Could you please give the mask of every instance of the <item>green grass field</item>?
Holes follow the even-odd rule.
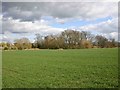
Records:
[[[36,50],[7,51],[3,51],[3,61],[2,59],[3,65],[3,78],[2,76],[3,82],[3,88],[77,88],[111,88],[118,87],[118,50],[117,48],[114,48],[110,49],[87,49],[59,50]]]

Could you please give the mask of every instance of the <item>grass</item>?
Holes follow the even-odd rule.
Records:
[[[111,49],[77,49],[71,50],[73,49],[67,50],[39,50],[33,51],[35,50],[11,51],[3,51],[3,88],[111,88],[118,87],[118,50],[117,48],[113,48]]]

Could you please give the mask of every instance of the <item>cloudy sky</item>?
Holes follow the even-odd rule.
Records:
[[[0,18],[2,21],[2,30],[0,31],[0,35],[4,36],[3,37],[1,40],[5,41],[9,41],[12,42],[17,38],[27,37],[28,38],[32,41],[34,41],[35,35],[36,33],[40,33],[41,35],[56,34],[57,34],[66,29],[72,29],[80,31],[89,31],[95,35],[100,34],[108,38],[116,38],[114,39],[118,40],[118,3],[116,2],[70,2],[2,2],[2,14],[0,14]]]

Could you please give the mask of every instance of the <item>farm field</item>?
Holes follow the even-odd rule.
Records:
[[[2,62],[2,84],[3,88],[111,88],[118,87],[118,49],[116,48],[109,48],[107,49],[79,49],[59,50],[29,50],[9,51],[3,51],[2,54],[3,57]]]

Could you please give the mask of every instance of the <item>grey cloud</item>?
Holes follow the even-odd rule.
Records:
[[[0,33],[2,33],[2,17],[1,8],[0,11]],[[0,8],[1,6],[1,1],[0,3]]]
[[[104,3],[106,2],[102,3],[104,2],[99,3],[87,2],[72,2],[74,3],[70,2],[58,2],[60,3],[56,2],[3,2],[2,7],[2,9],[4,17],[13,17],[13,19],[20,19],[24,21],[24,20],[29,21],[37,20],[41,18],[41,16],[50,16],[64,19],[65,18],[72,18],[79,17],[81,19],[92,19],[100,17],[105,17],[110,15],[114,17],[118,16],[117,15],[117,3],[110,2]],[[113,10],[110,10],[111,9]]]

